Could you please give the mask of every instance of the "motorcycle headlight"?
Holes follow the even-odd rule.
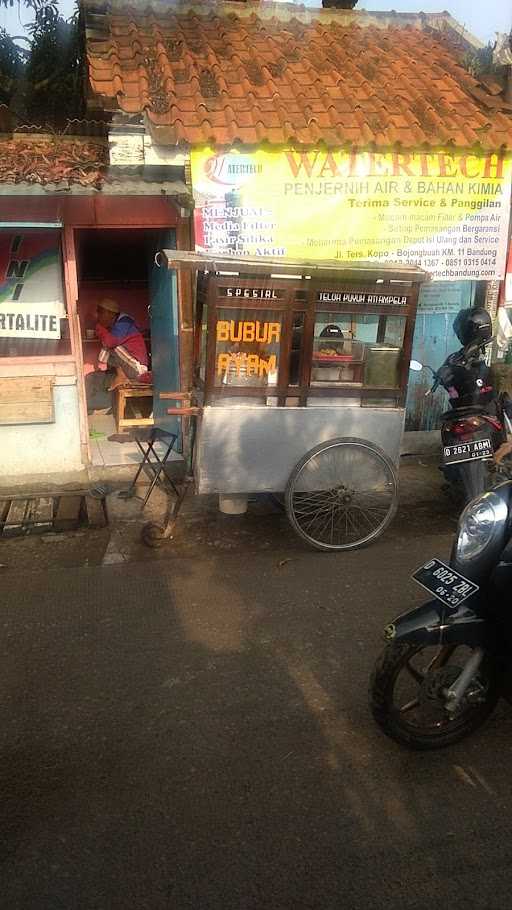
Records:
[[[501,498],[494,493],[485,493],[470,503],[465,509],[459,521],[459,531],[455,549],[456,559],[462,562],[468,562],[481,554],[492,539],[497,525],[505,521],[507,517],[507,505]]]

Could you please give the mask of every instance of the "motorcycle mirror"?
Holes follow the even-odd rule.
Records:
[[[409,366],[410,370],[414,371],[415,372],[419,372],[423,370],[423,366],[420,362],[415,360],[411,360]]]

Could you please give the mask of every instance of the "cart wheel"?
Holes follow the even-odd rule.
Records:
[[[357,438],[335,438],[319,445],[308,452],[292,471],[285,492],[286,515],[296,533],[314,547],[325,551],[354,549],[372,542],[386,529],[396,512],[398,501],[398,489],[396,471],[389,457],[374,444]]]
[[[142,529],[141,535],[143,543],[150,548],[157,549],[161,547],[170,539],[170,535],[165,533],[165,528],[155,523],[151,522],[144,525]]]

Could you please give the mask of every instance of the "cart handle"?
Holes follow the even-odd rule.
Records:
[[[175,416],[200,416],[202,409],[199,407],[190,406],[192,407],[175,407],[167,408],[167,414]]]
[[[168,415],[185,417],[186,416],[199,416],[202,409],[199,407],[192,405],[192,400],[195,400],[195,394],[192,390],[191,392],[161,392],[159,396],[161,400],[167,400],[189,402],[191,403],[187,406],[177,407],[171,407],[166,410]]]
[[[160,392],[159,396],[161,400],[170,400],[179,401],[188,400],[192,398],[194,394],[193,392]]]

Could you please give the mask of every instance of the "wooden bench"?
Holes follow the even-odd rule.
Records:
[[[119,386],[113,391],[113,409],[116,426],[118,433],[131,428],[153,426],[154,422],[153,416],[146,417],[142,416],[142,412],[139,404],[140,399],[145,399],[150,401],[152,416],[153,394],[153,386],[149,384],[139,383],[132,383],[134,384]],[[133,416],[127,413],[127,408],[133,412]]]

